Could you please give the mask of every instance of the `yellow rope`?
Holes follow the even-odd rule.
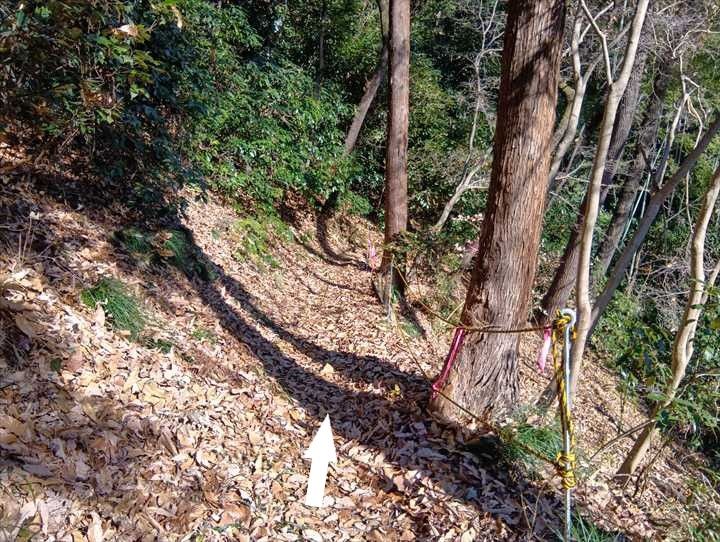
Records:
[[[568,397],[564,377],[564,369],[562,359],[562,342],[564,333],[571,320],[569,316],[563,316],[558,313],[553,328],[552,340],[553,344],[553,361],[558,392],[561,425],[563,430],[568,432],[570,437],[570,448],[568,452],[561,452],[556,456],[555,467],[560,478],[564,489],[572,489],[578,484],[575,473],[576,459],[575,452],[575,436],[574,427],[569,406]]]
[[[540,460],[553,466],[562,480],[563,488],[571,488],[576,486],[577,482],[574,471],[575,459],[574,453],[567,456],[561,451],[553,461],[530,447],[511,437],[513,444]],[[472,412],[454,400],[442,391],[438,389],[437,394],[474,420],[487,430],[493,432],[498,435],[507,433],[500,427],[494,425],[487,420]],[[415,355],[403,333],[395,322],[394,329],[396,334],[400,337],[404,344],[406,352],[424,377],[429,380],[429,376]],[[562,317],[562,321],[556,320],[556,325],[562,325],[561,331],[570,322],[570,318]],[[574,434],[571,429],[571,449],[574,449]],[[556,345],[560,343],[553,333],[553,340]],[[558,355],[554,350],[554,359],[561,359]],[[565,465],[569,462],[572,468],[567,470]],[[562,333],[558,333],[558,337],[562,337]],[[562,373],[557,373],[557,361],[556,366],[556,375]],[[562,377],[557,381],[562,383]]]
[[[475,332],[493,334],[516,334],[543,331],[550,326],[536,326],[520,328],[505,329],[490,325],[484,326],[467,326],[459,322],[454,322],[446,318],[428,306],[420,300],[418,295],[417,302],[427,313],[445,323],[455,328],[463,329],[467,332]],[[404,287],[407,292],[412,292],[411,288],[403,273],[396,267],[395,271],[403,283]]]

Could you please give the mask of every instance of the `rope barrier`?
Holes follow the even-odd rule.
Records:
[[[564,541],[570,542],[572,532],[572,490],[577,486],[575,444],[575,433],[568,390],[570,363],[570,344],[575,338],[575,313],[569,310],[559,311],[552,325],[536,326],[511,329],[504,329],[493,326],[467,326],[458,322],[451,321],[418,300],[421,307],[431,315],[455,328],[450,350],[438,378],[432,383],[430,391],[432,401],[439,396],[478,423],[485,429],[498,435],[504,435],[508,439],[507,432],[467,409],[442,391],[467,332],[506,334],[516,334],[543,331],[546,337],[550,332],[555,379],[558,384],[559,411],[561,427],[564,439],[563,449],[551,460],[525,444],[513,439],[513,434],[509,436],[510,442],[526,453],[554,467],[565,493],[565,504]],[[410,347],[404,334],[398,329],[397,318],[392,318],[396,332],[401,337],[405,345],[406,351],[423,376],[429,381],[428,375]],[[393,269],[403,283],[405,291],[410,292],[410,286],[404,275],[398,268]]]
[[[433,400],[440,396],[463,413],[480,424],[484,429],[507,438],[508,433],[460,404],[442,391],[467,332],[506,334],[516,334],[543,331],[546,336],[551,331],[551,338],[555,378],[558,383],[558,392],[561,428],[564,436],[563,450],[557,454],[553,461],[520,441],[509,439],[513,444],[528,454],[554,467],[565,493],[565,540],[569,542],[571,538],[571,513],[572,503],[571,494],[578,482],[576,475],[575,434],[566,382],[569,378],[570,341],[575,339],[575,315],[573,311],[560,311],[551,325],[504,329],[493,326],[467,326],[460,323],[451,321],[435,311],[418,299],[420,306],[429,314],[455,328],[450,350],[438,378],[432,383],[430,391]],[[399,330],[397,319],[392,317],[396,333],[400,336],[411,359],[426,379],[430,380],[428,375],[410,347],[404,334]],[[410,292],[411,288],[403,273],[396,267],[392,269],[402,281],[406,291]],[[563,368],[563,358],[566,364]]]
[[[461,329],[466,332],[470,332],[502,334],[517,334],[543,331],[552,326],[545,325],[520,328],[500,328],[496,326],[467,326],[459,322],[455,322],[451,321],[435,311],[418,299],[417,302],[426,312],[432,316],[457,329]],[[411,291],[409,284],[404,275],[397,267],[394,270],[402,281],[407,292]]]
[[[502,428],[491,423],[485,418],[474,413],[453,399],[441,390],[431,386],[431,394],[435,396],[440,396],[466,415],[478,423],[486,430],[498,434],[505,433]],[[561,456],[562,452],[553,460],[547,457],[521,442],[517,441],[513,441],[514,444],[527,453],[555,468],[558,473],[564,468],[566,456]],[[430,380],[428,373],[426,372],[410,347],[405,336],[398,327],[396,318],[395,328],[396,332],[404,342],[406,352],[425,379]],[[574,469],[572,475],[574,481]]]

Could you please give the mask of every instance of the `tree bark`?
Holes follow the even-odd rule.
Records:
[[[380,53],[374,74],[365,86],[364,93],[359,103],[352,122],[346,135],[345,142],[345,150],[346,154],[351,154],[357,142],[361,130],[368,112],[386,76],[388,65],[388,36],[389,14],[389,0],[378,0],[378,7],[380,20],[381,36],[382,41]]]
[[[637,56],[636,65],[632,72],[624,95],[620,103],[613,126],[613,130],[601,183],[601,191],[599,199],[599,205],[603,204],[616,172],[618,162],[621,157],[628,138],[639,99],[647,51],[640,51]],[[581,227],[587,208],[589,190],[584,198],[564,252],[550,286],[542,302],[543,315],[542,319],[543,323],[548,323],[553,319],[557,309],[565,306],[574,286],[579,256]]]
[[[402,283],[396,270],[401,263],[394,260],[392,245],[407,228],[408,197],[407,192],[407,159],[409,112],[410,27],[410,0],[390,0],[390,40],[389,61],[390,69],[385,178],[385,244],[381,268],[385,283],[382,291],[386,292],[384,302],[388,306],[391,301],[392,287],[402,293]]]
[[[653,409],[651,416],[652,421],[641,433],[618,471],[618,475],[629,475],[634,472],[645,456],[657,431],[657,416],[672,403],[676,396],[680,385],[686,374],[687,366],[693,355],[693,343],[698,322],[703,312],[703,306],[707,300],[707,290],[712,287],[718,274],[714,272],[706,284],[705,278],[704,259],[706,232],[720,191],[720,168],[715,172],[712,182],[703,199],[703,203],[696,224],[691,246],[691,268],[690,295],[687,301],[680,329],[677,333],[673,346],[671,368],[672,376],[666,387],[664,399]]]
[[[598,250],[595,274],[596,277],[604,276],[607,272],[623,231],[630,217],[634,202],[641,185],[643,174],[649,169],[649,157],[653,151],[663,110],[663,106],[673,74],[673,70],[664,70],[662,65],[656,77],[650,102],[644,113],[641,125],[641,131],[634,152],[635,158],[629,171],[627,180],[623,184],[612,219]]]
[[[720,129],[720,115],[718,115],[691,153],[683,160],[678,169],[653,195],[648,202],[644,215],[631,239],[624,248],[614,267],[602,292],[596,302],[592,312],[592,324],[588,336],[592,332],[615,292],[622,281],[623,277],[635,254],[642,244],[650,228],[658,214],[663,204],[694,166]]]
[[[560,50],[564,26],[565,0],[512,0],[508,4],[492,171],[485,217],[479,239],[479,250],[461,319],[465,326],[495,325],[501,328],[514,328],[526,322],[537,257],[548,178],[559,74]],[[503,416],[516,406],[518,387],[518,334],[477,333],[472,331],[467,334],[444,394],[478,415],[489,418]],[[452,403],[439,396],[430,407],[443,417],[456,419],[465,417]]]

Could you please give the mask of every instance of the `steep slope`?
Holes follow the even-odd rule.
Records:
[[[447,346],[420,313],[417,317],[425,335],[403,339],[387,322],[371,288],[363,252],[369,237],[379,243],[378,233],[366,222],[341,217],[329,223],[297,208],[289,219],[293,240],[263,235],[264,224],[242,222],[234,211],[211,198],[204,202],[188,191],[183,223],[152,231],[154,243],[181,231],[194,261],[209,271],[209,277],[140,257],[118,240],[117,232],[147,227],[77,179],[44,179],[20,170],[7,173],[0,194],[3,278],[3,352],[0,381],[0,478],[2,515],[0,539],[92,540],[455,540],[552,539],[561,509],[555,482],[543,483],[508,474],[505,466],[480,461],[462,446],[472,436],[470,428],[449,427],[427,417],[428,384],[413,359],[434,376]],[[660,536],[657,521],[666,515],[656,506],[671,490],[653,478],[641,500],[653,514],[629,506],[626,498],[606,486],[608,471],[596,475],[578,494],[596,521],[609,527],[619,524],[637,536]],[[117,330],[103,307],[92,309],[81,302],[81,292],[108,275],[124,282],[141,301],[149,322],[142,340]],[[577,408],[582,414],[580,441],[592,450],[619,409],[614,380],[591,366]],[[324,509],[305,508],[303,500],[309,465],[301,456],[326,413],[331,417],[340,461],[331,468]],[[523,393],[530,398],[547,381],[532,371],[538,338],[524,340]],[[659,468],[672,470],[665,453]]]

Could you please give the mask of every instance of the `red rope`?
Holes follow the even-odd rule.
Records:
[[[451,346],[443,366],[441,373],[432,385],[431,398],[435,399],[444,386],[449,375],[453,364],[462,345],[466,330],[458,327],[455,330]]]

